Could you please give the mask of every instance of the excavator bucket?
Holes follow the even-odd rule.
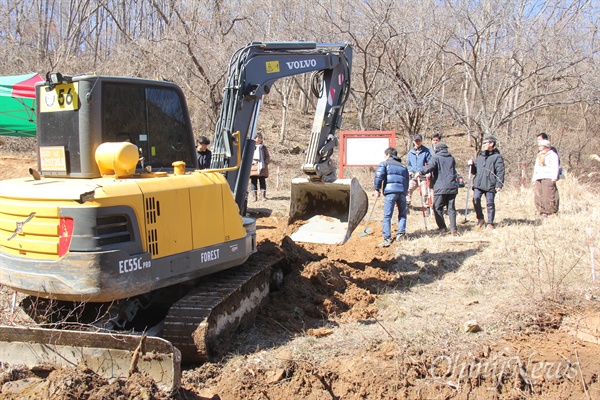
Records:
[[[290,222],[294,231],[291,236],[292,241],[325,244],[343,244],[348,240],[367,212],[368,206],[368,197],[356,178],[348,179],[341,179],[328,183],[310,181],[304,178],[293,178],[291,187]]]

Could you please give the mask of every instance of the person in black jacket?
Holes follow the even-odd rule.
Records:
[[[197,156],[200,170],[210,168],[210,165],[212,156],[212,152],[207,148],[211,141],[205,136],[199,135],[196,140],[197,152]]]
[[[471,173],[475,176],[473,180],[473,203],[478,221],[477,226],[482,228],[486,222],[484,218],[481,202],[483,195],[486,199],[487,217],[487,225],[488,229],[494,229],[495,205],[495,195],[503,187],[505,172],[504,160],[496,146],[497,141],[495,137],[489,136],[484,139],[482,143],[482,151],[474,162],[469,159],[469,164],[471,169]]]
[[[406,217],[407,213],[406,192],[408,188],[409,176],[407,168],[401,162],[401,158],[398,157],[396,149],[390,147],[384,151],[385,159],[377,168],[374,181],[374,188],[380,197],[382,189],[384,196],[384,213],[382,223],[382,231],[384,240],[378,247],[387,247],[391,245],[391,220],[396,204],[398,207],[399,212],[398,219],[398,228],[396,241],[402,240],[406,233]]]
[[[449,153],[447,145],[443,142],[438,142],[435,146],[435,154],[431,159],[429,164],[420,173],[422,177],[431,172],[431,181],[434,191],[434,212],[435,220],[439,230],[446,230],[447,228],[444,218],[444,210],[446,207],[449,218],[450,226],[450,233],[456,236],[457,232],[455,199],[458,192],[458,183],[454,157]]]

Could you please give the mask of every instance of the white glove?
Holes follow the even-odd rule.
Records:
[[[469,159],[468,161],[468,165],[470,166],[473,165],[473,159]]]

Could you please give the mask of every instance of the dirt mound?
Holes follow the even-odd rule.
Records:
[[[56,399],[154,399],[158,400],[172,398],[167,394],[160,391],[153,380],[140,374],[134,374],[126,380],[115,380],[110,382],[85,368],[63,368],[54,370],[28,371],[16,368],[4,372],[4,375],[13,375],[20,376],[19,380],[10,379],[2,385],[0,399],[24,399],[33,398]]]
[[[284,236],[281,247],[286,255],[284,286],[284,290],[273,294],[270,302],[260,314],[270,319],[274,330],[283,330],[293,336],[306,330],[343,322],[357,321],[371,318],[377,314],[376,295],[386,287],[396,287],[398,275],[393,271],[387,271],[371,264],[380,265],[380,260],[370,257],[369,261],[349,263],[346,258],[357,260],[352,245],[345,248],[310,244],[298,244]]]

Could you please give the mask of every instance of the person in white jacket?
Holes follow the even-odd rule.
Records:
[[[557,214],[559,207],[559,194],[556,184],[559,174],[559,162],[557,154],[551,150],[552,146],[548,140],[542,140],[538,142],[539,152],[534,163],[534,168],[532,180],[534,187],[534,201],[538,212],[543,219],[552,214]]]

